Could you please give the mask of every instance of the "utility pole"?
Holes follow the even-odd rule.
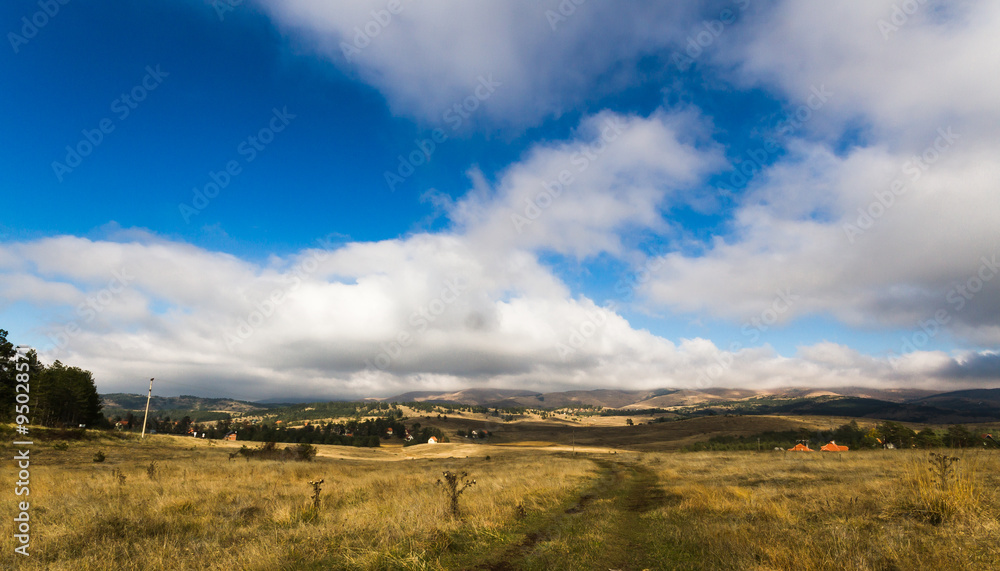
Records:
[[[144,438],[148,416],[151,394],[153,383],[154,378],[151,378],[150,381],[149,390],[147,398],[147,402],[145,412],[142,432],[141,439]]]

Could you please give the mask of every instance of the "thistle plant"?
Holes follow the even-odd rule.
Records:
[[[317,481],[313,481],[307,482],[313,487],[313,493],[311,497],[313,504],[313,508],[318,510],[320,506],[320,502],[321,486],[324,482],[324,479],[321,479]]]
[[[450,499],[450,512],[453,517],[458,517],[460,513],[458,499],[461,494],[468,488],[476,483],[476,480],[467,480],[468,472],[453,473],[449,471],[443,472],[444,478],[444,483],[440,479],[435,483],[438,485],[444,485],[447,493]]]
[[[931,452],[928,460],[931,465],[931,471],[937,478],[942,491],[946,489],[948,480],[949,480],[954,469],[953,465],[960,460],[958,457],[949,456],[942,454]]]

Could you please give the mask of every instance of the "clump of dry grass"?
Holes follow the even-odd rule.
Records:
[[[940,525],[946,522],[961,523],[974,523],[990,512],[990,500],[982,486],[982,476],[975,473],[983,468],[979,455],[966,455],[967,461],[962,465],[956,464],[963,458],[931,452],[921,463],[920,458],[909,458],[904,486],[910,493],[897,496],[895,513],[909,516],[934,525]]]
[[[111,473],[113,480],[120,486],[124,486],[126,482],[126,476],[122,470],[118,468],[114,468]]]

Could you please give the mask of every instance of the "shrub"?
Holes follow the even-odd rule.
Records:
[[[265,443],[257,448],[249,448],[245,445],[236,453],[244,456],[248,460],[252,458],[257,459],[310,461],[317,455],[317,449],[310,444],[305,443],[297,445],[295,448],[289,447],[282,449],[277,448],[276,443],[272,441]]]
[[[299,461],[311,461],[317,455],[317,449],[310,444],[299,444],[295,450],[296,457],[295,459]],[[318,498],[318,491],[317,496]]]

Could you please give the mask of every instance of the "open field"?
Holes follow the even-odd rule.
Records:
[[[228,459],[241,443],[216,443],[171,436],[137,439],[108,437],[68,442],[68,449],[56,450],[54,441],[39,442],[32,451],[32,558],[15,557],[9,533],[1,541],[0,568],[88,570],[125,569],[648,569],[840,569],[871,570],[1000,568],[1000,452],[993,450],[941,451],[961,458],[943,486],[930,475],[927,451],[873,451],[838,454],[775,452],[692,453],[628,450],[623,447],[577,445],[575,455],[561,440],[522,440],[536,430],[529,427],[497,445],[465,443],[365,449],[324,445],[313,463]],[[450,517],[444,490],[435,484],[444,470],[467,471],[477,482],[460,497],[461,518]],[[318,511],[311,508],[309,480],[325,479]],[[11,462],[4,462],[0,474],[7,483],[16,479]],[[725,429],[725,418],[712,427],[688,425],[684,430]],[[6,522],[14,517],[13,501],[0,508]],[[91,461],[98,449],[108,456],[102,464]],[[840,419],[811,419],[828,428]],[[661,429],[666,424],[616,430]],[[760,431],[759,425],[740,425],[740,430]],[[691,433],[672,435],[687,441]]]
[[[762,416],[708,416],[679,421],[644,424],[652,418],[645,416],[621,417],[590,417],[578,423],[561,420],[522,420],[506,423],[489,422],[475,419],[449,417],[447,421],[434,418],[415,418],[424,425],[436,427],[452,437],[458,429],[468,430],[486,428],[496,435],[490,442],[494,444],[521,444],[525,441],[555,444],[570,447],[574,444],[601,448],[649,451],[677,450],[690,443],[704,439],[711,435],[751,436],[760,432],[804,429],[811,430],[828,430],[849,422],[851,418],[804,416]],[[859,424],[866,427],[873,426],[875,421],[860,420]],[[626,418],[633,418],[637,425],[625,426]]]

